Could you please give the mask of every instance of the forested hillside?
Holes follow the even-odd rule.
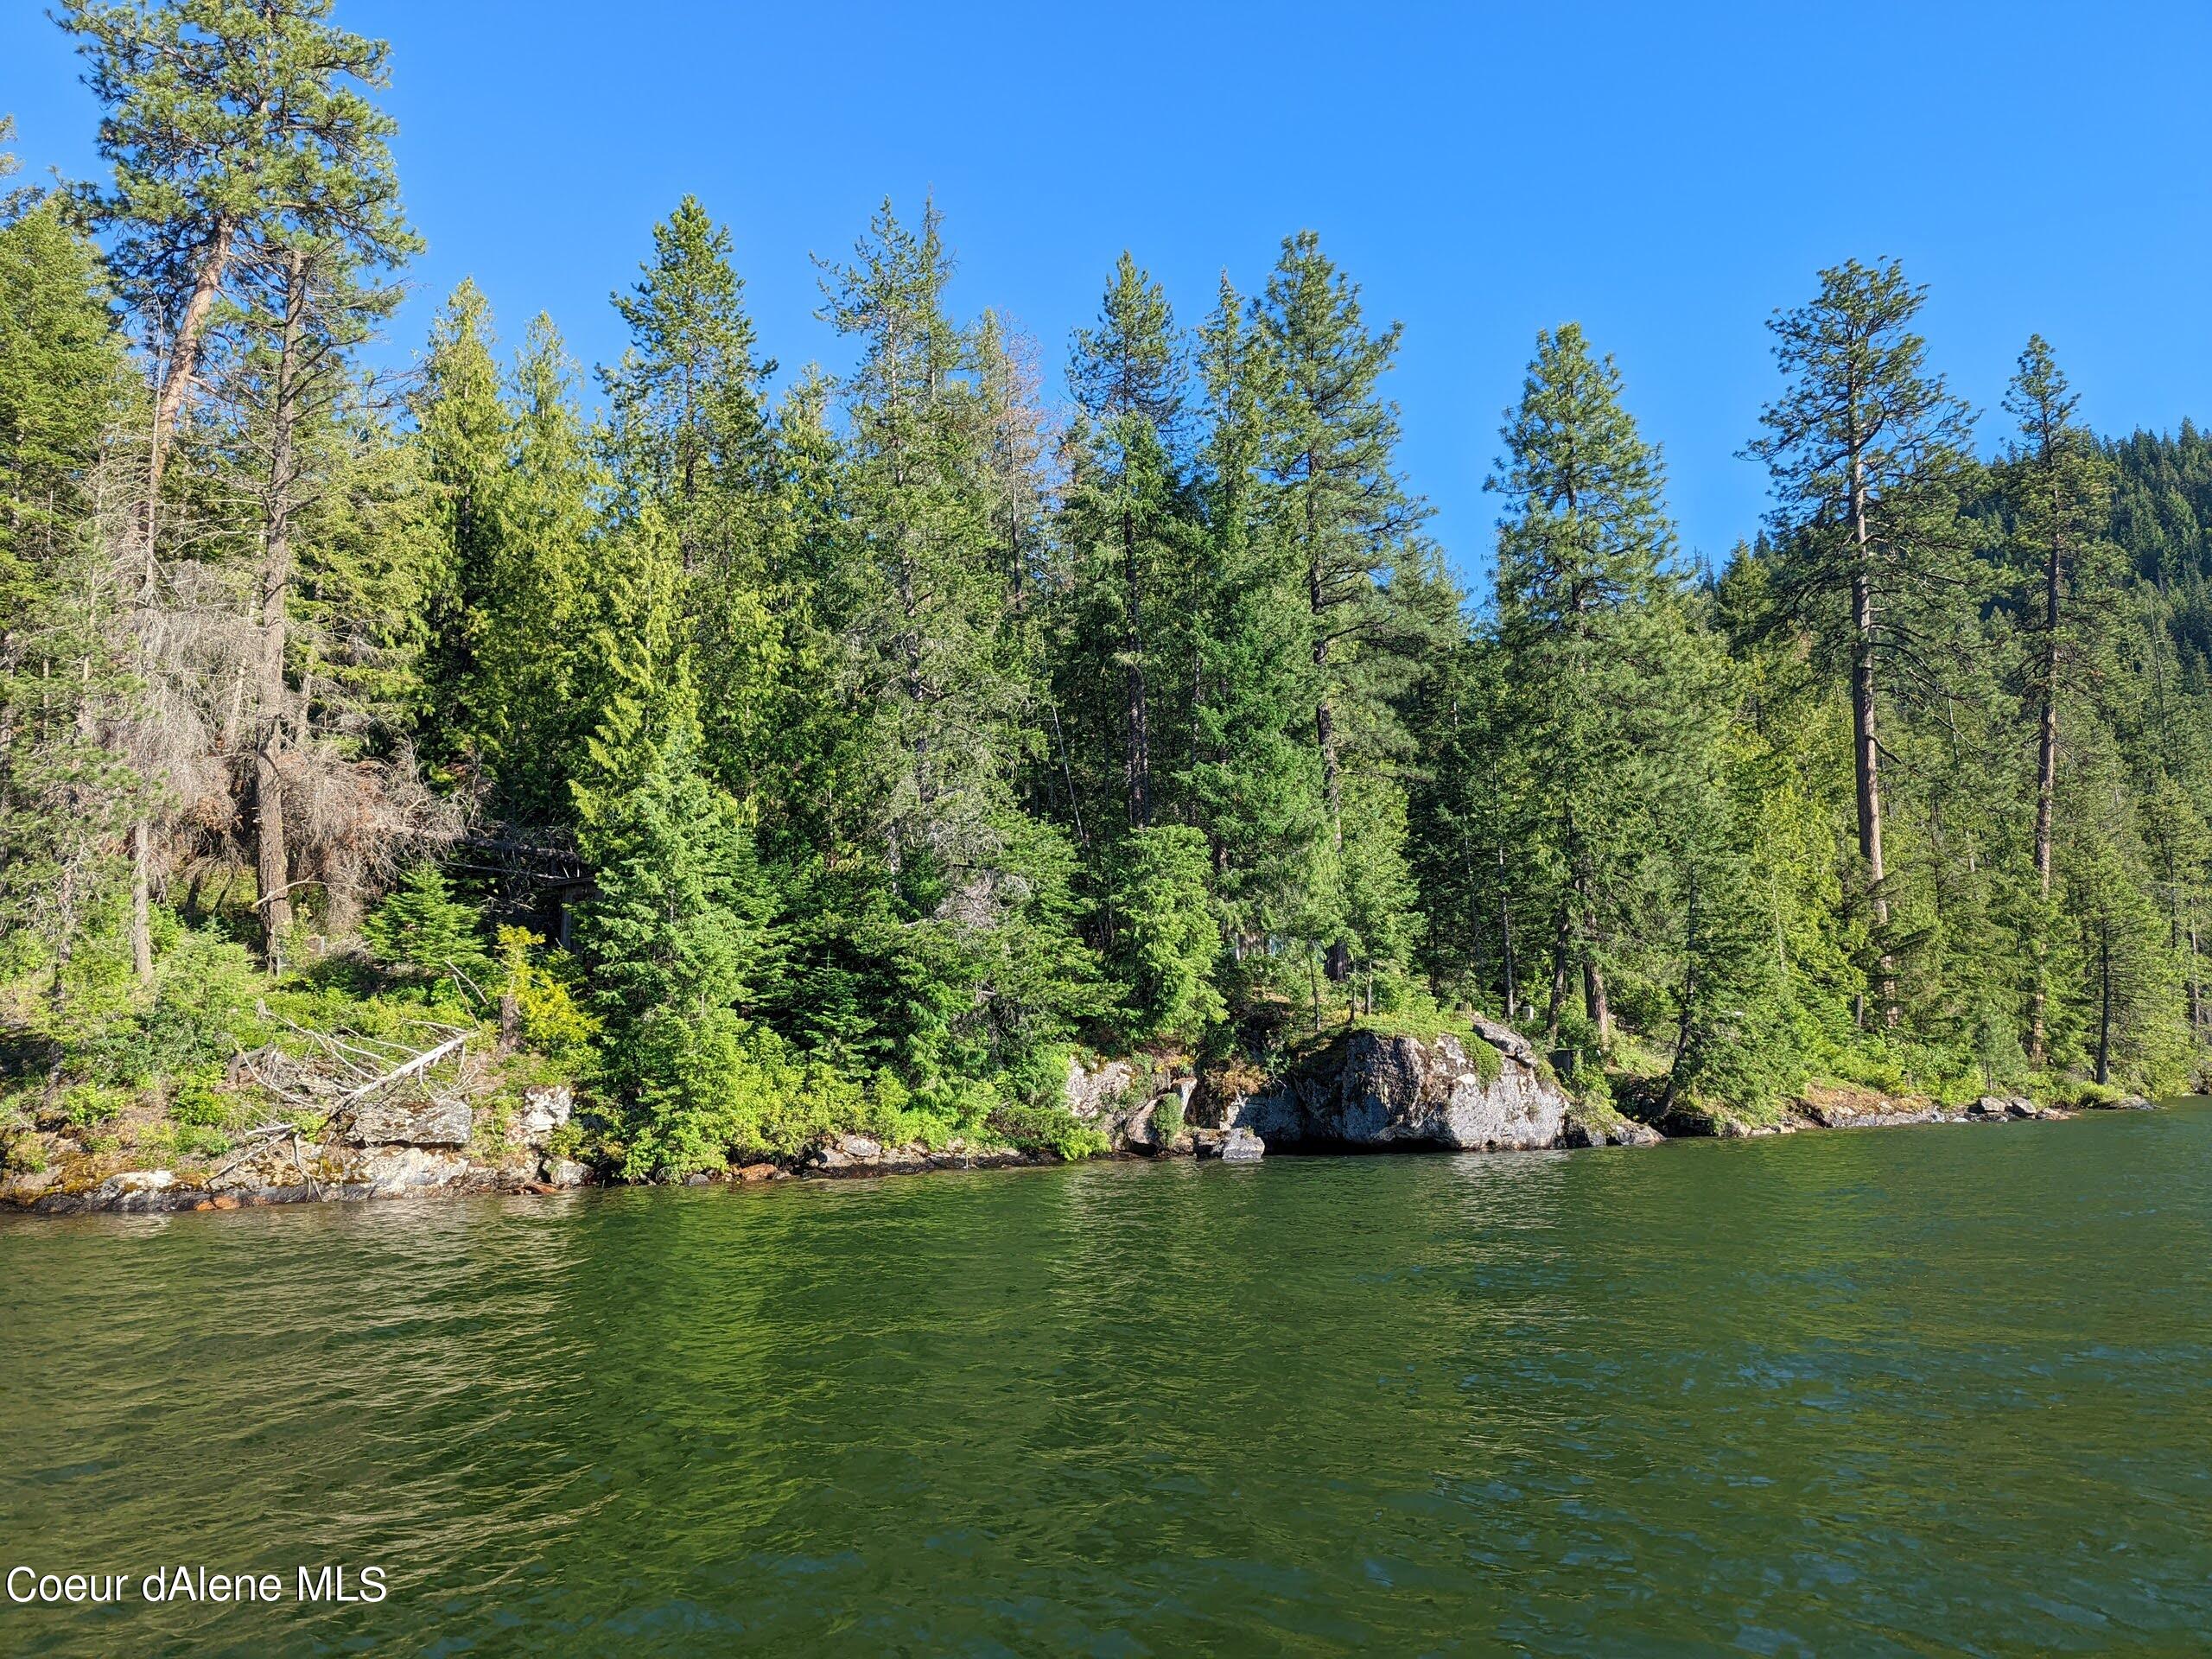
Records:
[[[760,340],[723,226],[689,197],[640,233],[619,362],[575,364],[553,319],[507,317],[464,283],[404,376],[365,366],[416,250],[388,149],[384,47],[345,32],[325,0],[63,4],[102,105],[106,178],[5,196],[0,252],[0,1128],[57,1122],[210,1154],[258,1112],[236,1057],[313,1037],[387,1046],[483,1025],[503,1057],[487,1088],[559,1076],[584,1090],[582,1148],[631,1178],[677,1175],[854,1125],[1083,1149],[1059,1097],[1071,1050],[1230,1056],[1348,1019],[1431,1028],[1475,1008],[1529,1033],[1579,1093],[1759,1118],[1820,1077],[1933,1091],[2186,1084],[2204,1053],[2200,959],[2212,866],[2212,447],[2197,431],[2103,439],[2085,428],[2054,347],[2027,340],[2002,409],[1974,412],[1949,394],[1915,327],[1923,294],[1894,264],[1840,263],[1775,319],[1772,401],[1745,413],[1745,451],[1771,470],[1773,511],[1717,573],[1694,569],[1674,540],[1662,460],[1630,412],[1632,381],[1572,322],[1539,335],[1491,476],[1495,591],[1463,592],[1398,460],[1397,332],[1308,232],[1187,318],[1128,254],[1065,348],[948,308],[949,230],[933,202],[885,207],[821,276],[821,338]],[[817,352],[855,365],[840,377],[777,366]]]

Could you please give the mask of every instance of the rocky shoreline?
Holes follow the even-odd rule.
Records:
[[[1273,1152],[1509,1151],[1656,1145],[1671,1137],[1758,1135],[1935,1123],[1995,1123],[2071,1117],[2073,1111],[2016,1096],[1986,1096],[1959,1108],[1838,1086],[1812,1091],[1777,1122],[1751,1123],[1675,1110],[1652,1125],[1572,1100],[1529,1041],[1509,1027],[1477,1019],[1469,1041],[1450,1033],[1424,1037],[1356,1030],[1316,1046],[1273,1072],[1230,1067],[1206,1074],[1122,1058],[1071,1067],[1065,1094],[1070,1112],[1121,1159],[1186,1157],[1249,1164]],[[208,1171],[124,1170],[89,1180],[53,1173],[0,1178],[0,1207],[38,1216],[221,1211],[306,1202],[495,1193],[553,1193],[603,1183],[601,1173],[560,1152],[573,1109],[569,1090],[555,1085],[525,1091],[523,1109],[490,1142],[467,1103],[454,1098],[362,1104],[313,1141],[287,1124],[267,1125]],[[690,1178],[687,1185],[877,1177],[942,1170],[1031,1166],[1061,1161],[1052,1154],[993,1144],[889,1145],[863,1134],[831,1135],[795,1156],[758,1160]],[[2120,1105],[2146,1109],[2152,1102],[2128,1096]]]

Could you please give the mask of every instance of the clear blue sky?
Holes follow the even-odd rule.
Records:
[[[789,368],[842,355],[821,323],[810,252],[842,253],[885,194],[910,210],[933,188],[960,255],[959,304],[1007,310],[1057,355],[1126,245],[1163,280],[1186,321],[1198,320],[1221,269],[1255,287],[1285,232],[1308,226],[1407,334],[1393,389],[1406,413],[1408,468],[1463,572],[1484,571],[1496,506],[1480,488],[1537,327],[1574,318],[1620,360],[1632,410],[1666,450],[1686,546],[1718,559],[1758,522],[1764,479],[1736,456],[1774,382],[1763,320],[1809,294],[1821,264],[1893,254],[1933,290],[1924,320],[1936,363],[1978,406],[1993,407],[2027,334],[2050,338],[2097,424],[2113,430],[2212,416],[2211,7],[2205,4],[1218,5],[671,3],[669,0],[339,0],[341,21],[393,42],[399,166],[414,219],[430,243],[389,350],[411,352],[437,299],[466,274],[489,291],[510,340],[532,312],[549,309],[587,362],[620,348],[607,293],[632,277],[652,223],[690,190],[729,225],[766,345]],[[65,40],[29,0],[0,6],[0,109],[16,112],[28,167],[89,173],[93,109]]]

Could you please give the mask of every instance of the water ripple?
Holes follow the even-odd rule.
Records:
[[[244,1570],[383,1564],[393,1586],[381,1606],[0,1608],[0,1651],[97,1655],[929,1653],[1997,1654],[2192,1650],[2212,1618],[2212,1484],[2201,1427],[2212,1403],[2212,1109],[2049,1126],[1882,1132],[1581,1155],[1274,1160],[1256,1170],[1127,1165],[852,1184],[0,1224],[0,1565]]]

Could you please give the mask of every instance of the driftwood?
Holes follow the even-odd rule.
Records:
[[[411,1082],[428,1091],[427,1075],[447,1058],[465,1059],[473,1030],[423,1020],[412,1023],[436,1037],[428,1047],[418,1048],[349,1031],[339,1033],[316,1031],[269,1015],[309,1046],[309,1056],[296,1058],[275,1046],[236,1056],[232,1066],[276,1099],[297,1109],[319,1114],[317,1132],[372,1096]],[[248,1132],[257,1136],[297,1131],[289,1123]]]

